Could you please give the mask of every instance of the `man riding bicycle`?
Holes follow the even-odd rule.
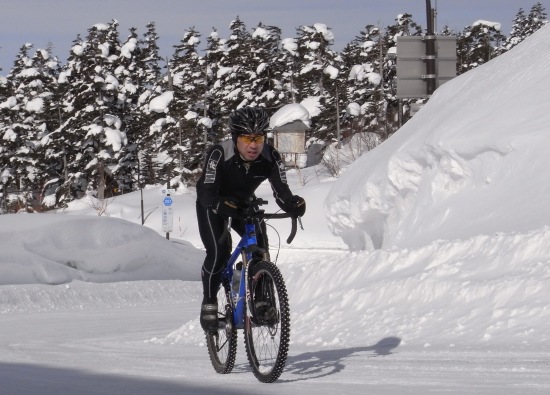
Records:
[[[227,238],[220,243],[220,238],[224,232],[225,220],[229,217],[233,218],[231,227],[241,236],[244,232],[244,223],[239,220],[244,204],[264,180],[269,179],[276,202],[285,212],[300,216],[305,213],[306,205],[304,199],[291,193],[287,183],[285,167],[278,152],[270,145],[265,143],[267,130],[269,126],[269,118],[264,109],[256,107],[243,107],[232,112],[229,119],[229,127],[232,138],[215,145],[207,153],[202,174],[197,184],[197,198],[196,207],[199,232],[206,251],[206,256],[202,267],[203,299],[201,307],[200,322],[204,331],[210,333],[218,330],[217,310],[218,312],[217,293],[221,283],[221,275],[231,251],[231,239]],[[265,223],[262,223],[257,238],[259,247],[267,248],[268,244]]]

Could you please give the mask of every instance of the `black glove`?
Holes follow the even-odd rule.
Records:
[[[301,197],[294,194],[293,196],[286,200],[283,205],[283,210],[289,214],[293,214],[299,217],[303,216],[306,210],[306,204],[305,200]]]
[[[237,218],[242,218],[242,209],[238,203],[234,200],[230,198],[220,198],[214,207],[213,206],[213,211],[219,215],[225,218],[230,218],[228,217]]]

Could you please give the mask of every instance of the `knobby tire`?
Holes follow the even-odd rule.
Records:
[[[231,372],[234,366],[237,350],[237,330],[232,323],[233,312],[230,301],[229,284],[223,284],[220,288],[217,296],[218,300],[218,317],[219,327],[217,333],[213,334],[207,333],[206,336],[207,347],[211,362],[216,372],[222,374],[227,374]]]
[[[252,302],[251,310],[252,316],[246,317],[245,328],[245,344],[248,360],[255,376],[260,382],[269,383],[276,381],[282,373],[286,363],[290,338],[290,314],[287,290],[281,273],[273,262],[262,261],[253,264],[250,270],[249,280],[250,298]],[[261,321],[255,315],[254,304],[260,292],[263,292],[261,298],[267,299],[276,309],[276,318]]]

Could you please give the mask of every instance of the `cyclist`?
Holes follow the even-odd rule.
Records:
[[[223,141],[213,146],[207,153],[202,174],[197,184],[197,195],[196,208],[199,232],[206,251],[206,256],[202,267],[203,299],[201,307],[200,322],[203,329],[209,333],[217,332],[218,327],[217,314],[218,308],[216,296],[221,283],[221,275],[232,249],[230,237],[220,244],[219,240],[224,230],[224,222],[229,217],[233,218],[232,227],[241,237],[244,232],[244,223],[239,220],[244,202],[250,197],[264,180],[269,179],[276,202],[285,212],[301,216],[305,213],[306,205],[303,198],[292,194],[287,183],[285,167],[278,152],[270,145],[266,143],[266,135],[269,125],[269,117],[264,109],[256,107],[243,107],[232,112],[229,119],[229,128],[232,139]],[[263,222],[257,236],[258,244],[262,247],[268,247],[265,225]]]

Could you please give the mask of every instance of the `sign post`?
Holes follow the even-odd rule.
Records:
[[[163,198],[162,221],[162,228],[166,233],[166,239],[169,239],[169,233],[173,231],[173,200],[170,194],[175,190],[169,189],[165,189],[167,190],[162,190]]]
[[[425,36],[401,36],[397,37],[396,51],[397,55],[397,92],[396,97],[400,99],[421,98],[428,98],[439,86],[455,77],[457,60],[456,47],[456,37],[450,36],[435,36],[435,10],[431,8],[431,0],[426,0],[427,22],[427,31]]]

